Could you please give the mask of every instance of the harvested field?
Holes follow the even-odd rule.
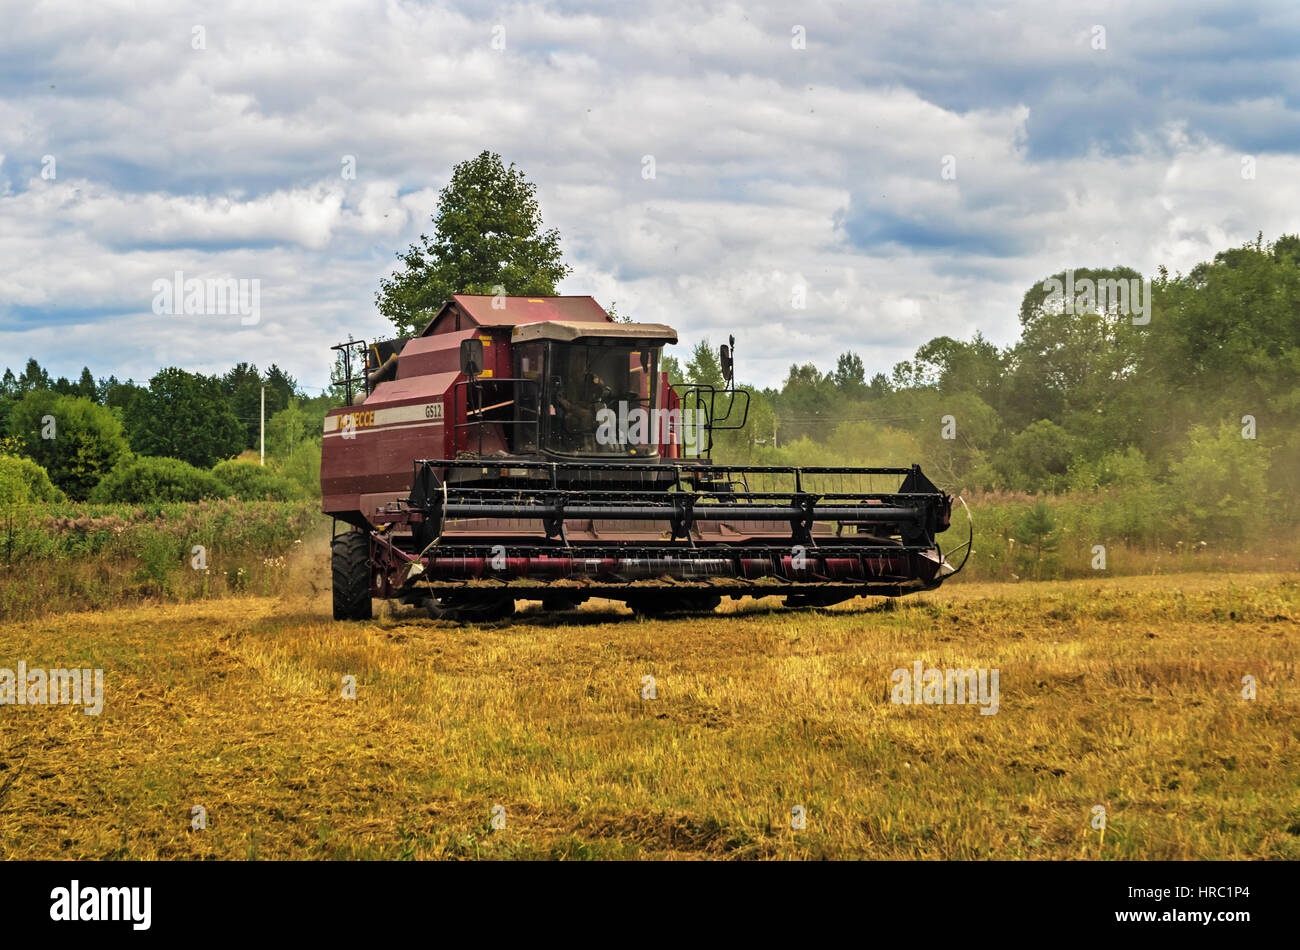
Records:
[[[295,597],[244,597],[63,615],[0,624],[0,666],[103,668],[105,709],[96,717],[67,706],[0,706],[0,858],[1053,858],[1300,858],[1300,583],[1295,574],[1218,574],[1013,584],[967,583],[894,602],[861,600],[826,610],[774,611],[776,600],[727,604],[716,614],[643,622],[609,601],[550,619],[524,611],[510,623],[461,627],[406,610],[357,625],[331,622],[327,592]],[[999,670],[998,712],[984,716],[977,705],[903,705],[891,703],[891,671],[923,667]],[[192,830],[193,806],[206,808],[207,829]],[[791,829],[793,807],[804,806],[806,829]],[[1091,825],[1096,804],[1106,809],[1105,833]],[[1257,682],[1255,699],[1242,698],[1245,675]],[[502,805],[506,827],[493,830],[490,814]],[[346,677],[355,677],[356,699],[344,698]],[[653,676],[655,699],[641,696]]]

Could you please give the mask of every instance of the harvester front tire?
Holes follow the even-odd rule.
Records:
[[[369,539],[367,535],[357,530],[337,536],[332,543],[332,582],[333,618],[337,621],[351,621],[370,620],[372,616],[372,600],[370,594]]]
[[[542,610],[548,613],[569,611],[576,609],[580,603],[579,599],[565,594],[550,594],[542,597]]]

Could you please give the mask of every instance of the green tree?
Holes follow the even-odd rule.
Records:
[[[1269,447],[1254,439],[1243,439],[1239,425],[1224,423],[1216,427],[1194,425],[1182,443],[1170,475],[1170,491],[1180,511],[1179,518],[1186,527],[1202,535],[1201,540],[1220,542],[1243,538],[1264,530],[1269,526],[1271,497],[1268,488]]]
[[[320,434],[321,425],[317,424],[294,402],[271,418],[267,424],[266,447],[268,455],[278,459],[287,458],[298,444],[308,438]]]
[[[76,386],[75,394],[95,402],[98,402],[98,389],[95,380],[88,367],[83,367],[82,373]]]
[[[1150,468],[1140,449],[1131,445],[1122,450],[1113,450],[1094,460],[1077,458],[1070,464],[1066,488],[1072,491],[1094,491],[1116,487],[1134,487],[1152,481]]]
[[[692,384],[713,386],[722,389],[724,382],[718,355],[706,337],[696,344],[687,363],[685,371],[687,378]]]
[[[779,427],[774,405],[770,397],[765,392],[753,392],[745,429],[740,431],[739,435],[744,441],[746,460],[752,460],[756,449],[763,446],[774,447]]]
[[[1052,421],[1043,419],[1032,424],[1012,438],[1007,449],[1000,454],[997,464],[999,472],[1005,480],[1006,487],[1034,492],[1058,490],[1064,486],[1073,455],[1073,440],[1066,430]]]
[[[892,388],[889,378],[882,373],[875,373],[867,386],[867,396],[872,399],[881,399],[888,395],[892,392]]]
[[[827,440],[836,424],[836,410],[840,404],[833,379],[829,374],[823,375],[812,362],[800,365],[791,365],[776,405],[780,441],[786,444],[805,436],[815,440]]]
[[[1045,499],[1039,498],[1034,505],[1019,518],[1015,526],[1016,540],[1019,544],[1018,560],[1021,571],[1032,571],[1035,581],[1045,574],[1049,576],[1055,572],[1056,565],[1054,557],[1059,545],[1059,537],[1055,520]]]
[[[221,377],[221,387],[243,431],[243,448],[253,448],[257,446],[260,420],[262,376],[256,365],[246,362],[239,362]]]
[[[138,451],[137,439],[132,427],[133,420],[141,418],[142,414],[137,409],[138,405],[148,397],[148,390],[132,381],[120,382],[111,376],[102,386],[101,404],[111,410],[122,422],[127,438],[133,449]]]
[[[6,367],[3,375],[0,379],[0,436],[8,432],[8,421],[11,410],[23,396],[19,388],[17,379],[12,370]]]
[[[268,419],[274,412],[278,412],[289,406],[300,394],[296,380],[273,362],[265,373],[266,397],[266,409]]]
[[[1065,271],[1032,286],[1023,297],[1020,314],[1021,340],[1007,353],[1004,366],[995,369],[1002,384],[995,386],[994,406],[1013,429],[1022,429],[1037,419],[1049,419],[1086,438],[1097,454],[1138,434],[1150,421],[1141,410],[1141,403],[1127,405],[1114,397],[1123,389],[1130,388],[1148,343],[1148,327],[1131,323],[1138,307],[1131,294],[1131,281],[1141,278],[1137,271],[1126,267],[1100,269],[1074,268],[1073,275],[1075,297],[1067,309],[1065,298],[1050,281],[1057,280],[1063,289],[1067,284]],[[1128,296],[1129,315],[1119,313],[1118,287]],[[1100,288],[1106,286],[1106,307],[1102,309]],[[1097,288],[1091,299],[1081,289]]]
[[[1270,246],[1257,242],[1217,253],[1213,261],[1199,264],[1187,275],[1158,281],[1154,286],[1156,299],[1149,343],[1143,348],[1134,383],[1143,383],[1150,433],[1144,446],[1148,457],[1166,459],[1177,453],[1186,432],[1195,424],[1216,424],[1220,418],[1239,419],[1246,412],[1256,417],[1260,430],[1280,434],[1300,427],[1300,268],[1294,256],[1300,239],[1285,234]]]
[[[494,294],[499,286],[509,295],[555,295],[556,285],[571,269],[562,262],[557,229],[544,230],[534,186],[513,163],[505,167],[499,155],[485,150],[475,158],[454,166],[450,182],[440,193],[432,237],[424,235],[403,254],[397,254],[403,266],[390,278],[382,278],[376,297],[377,309],[405,336],[417,332],[439,306],[454,293]]]
[[[9,413],[9,434],[25,442],[24,453],[47,471],[52,482],[73,500],[84,500],[99,481],[129,454],[129,447],[120,421],[113,412],[85,398],[61,395],[49,390],[32,390]]]
[[[977,332],[969,343],[961,342],[945,336],[935,338],[918,348],[912,363],[924,385],[934,386],[946,394],[969,392],[992,404],[1001,386],[1006,358],[997,348]]]
[[[286,458],[276,460],[276,471],[297,486],[302,497],[320,497],[321,487],[320,480],[322,447],[320,438],[304,439],[297,444]]]
[[[1001,423],[995,410],[973,392],[961,392],[950,395],[930,390],[897,395],[889,400],[890,415],[914,420],[911,427],[920,445],[920,453],[910,458],[898,458],[890,464],[922,463],[928,475],[939,484],[953,491],[964,492],[991,487],[996,478],[988,459],[997,454],[996,442]]]
[[[863,394],[866,388],[865,369],[862,359],[858,354],[850,351],[839,355],[833,377],[834,382],[841,395],[851,398],[858,398]]]
[[[675,356],[664,354],[661,359],[660,366],[660,370],[668,375],[669,380],[672,385],[678,386],[684,384],[686,377],[680,363]]]
[[[191,373],[170,366],[153,376],[146,396],[134,403],[129,423],[132,434],[132,447],[140,454],[178,459],[200,468],[210,468],[216,461],[238,454],[244,447],[245,434],[217,379]]]
[[[35,390],[51,389],[51,382],[48,372],[41,367],[36,359],[30,357],[23,372],[18,379],[18,388],[21,393],[26,393]]]

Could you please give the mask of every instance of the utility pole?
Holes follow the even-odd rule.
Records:
[[[265,454],[265,385],[263,384],[261,388],[259,441],[260,445],[260,465],[264,466]]]

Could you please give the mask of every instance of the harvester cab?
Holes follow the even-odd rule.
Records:
[[[509,615],[517,600],[541,600],[545,609],[566,609],[595,596],[622,600],[640,614],[713,609],[723,597],[784,595],[789,606],[826,605],[864,594],[895,595],[932,588],[956,571],[935,538],[948,527],[952,501],[913,465],[907,468],[827,468],[720,464],[712,460],[715,432],[744,427],[750,394],[734,385],[735,337],[719,350],[723,385],[673,385],[661,368],[662,348],[678,341],[667,325],[614,322],[590,297],[508,298],[457,295],[440,309],[419,337],[367,346],[362,340],[340,344],[347,390],[353,387],[349,353],[363,347],[366,367],[347,403],[326,417],[322,461],[323,510],[350,528],[335,537],[333,553],[335,619],[369,618],[375,596],[426,604],[435,616],[482,620]]]

